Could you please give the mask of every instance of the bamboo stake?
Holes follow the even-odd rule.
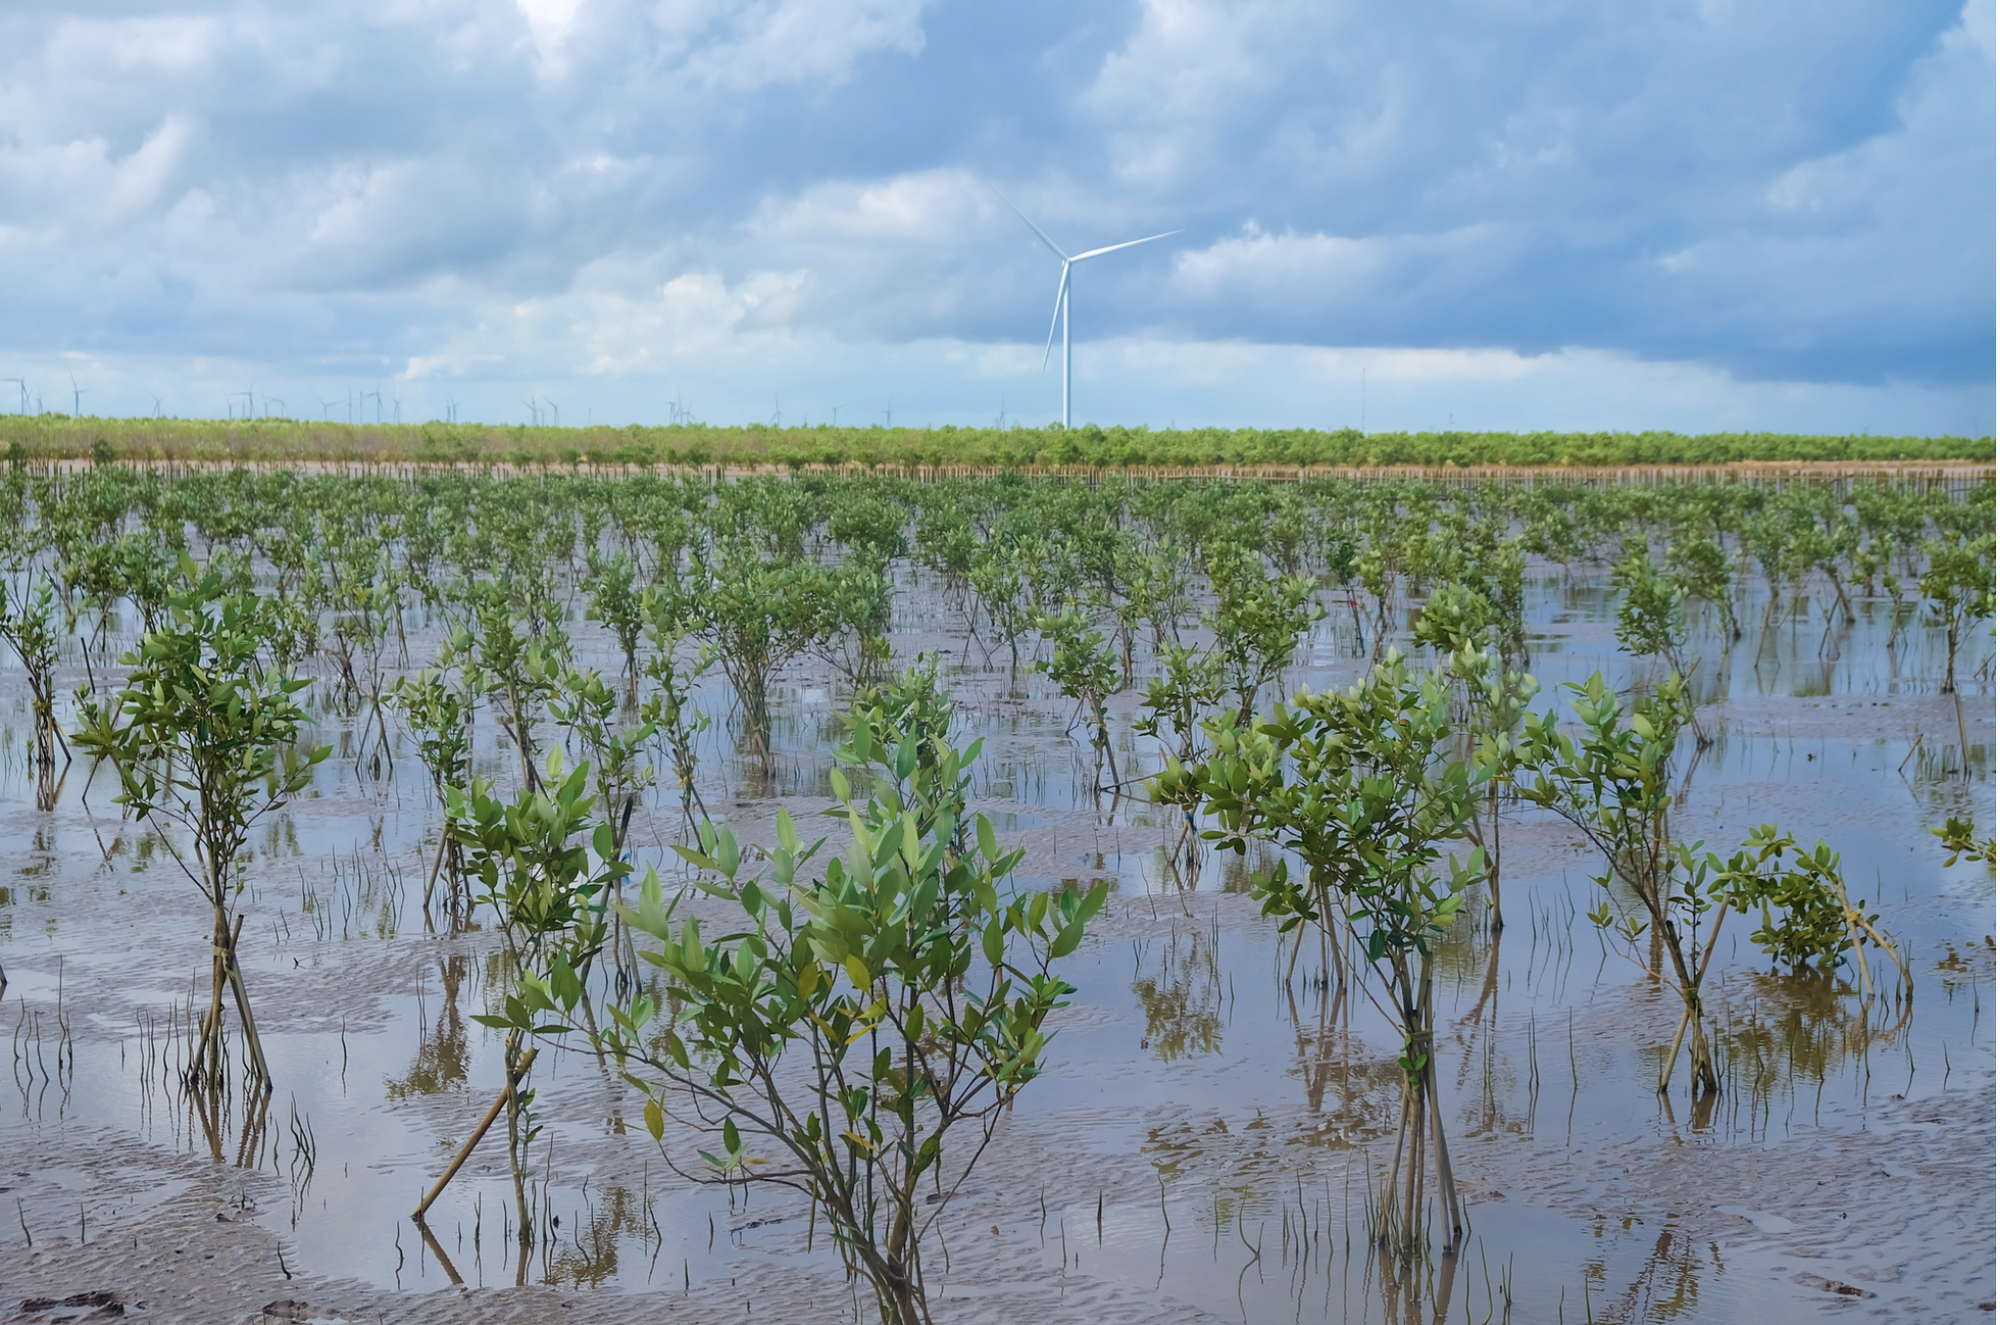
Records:
[[[256,1028],[246,987],[236,955],[236,946],[244,921],[244,916],[239,912],[230,941],[230,945],[224,959],[229,979],[255,1065],[260,1075],[264,1091],[267,1096],[274,1090],[274,1081]]]
[[[532,1047],[525,1052],[492,1105],[467,1140],[460,1148],[442,1175],[422,1199],[413,1214],[413,1218],[421,1225],[427,1211],[461,1167],[511,1099],[521,1079],[526,1075],[538,1053],[538,1048]]]

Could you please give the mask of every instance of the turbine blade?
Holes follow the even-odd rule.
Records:
[[[1070,265],[1066,259],[1059,282],[1059,287],[1042,365],[1041,371],[1045,373],[1050,355],[1052,351],[1053,339],[1061,314],[1068,284]]]
[[[1012,210],[1019,216],[1053,253],[1066,263],[1072,259],[1037,226],[994,186],[989,183],[988,187]]]
[[[1080,254],[1070,260],[1074,262],[1081,261],[1168,237],[1183,232],[1176,230],[1096,249]]]

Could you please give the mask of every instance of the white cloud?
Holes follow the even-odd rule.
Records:
[[[844,82],[860,57],[883,50],[911,57],[922,51],[925,41],[920,19],[928,0],[666,0],[653,8],[652,23],[667,52],[683,57],[685,75],[704,87],[743,93],[776,84]]]
[[[746,410],[787,380],[890,382],[921,364],[943,392],[1034,391],[1057,265],[984,185],[989,178],[1073,250],[1182,226],[1185,234],[1081,270],[1076,312],[1079,373],[1119,371],[1168,397],[1225,363],[1245,419],[1313,379],[1313,354],[1441,354],[1465,383],[1506,362],[1560,414],[1564,393],[1664,364],[1633,397],[1669,409],[1669,380],[1741,400],[1753,379],[1785,384],[1754,406],[1812,413],[1799,382],[1840,400],[1934,401],[1993,390],[1993,0],[1774,0],[1759,6],[1447,0],[1419,9],[1301,0],[1147,0],[1001,12],[966,0],[381,0],[344,5],[165,0],[133,16],[18,7],[0,18],[0,286],[9,293],[0,364],[79,352],[111,379],[122,362],[261,363],[254,375],[403,372],[424,383],[526,378],[627,385],[697,373]],[[1128,418],[1160,412],[1135,394],[1109,397]]]

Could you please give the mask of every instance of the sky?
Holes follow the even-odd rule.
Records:
[[[1123,425],[1992,434],[1995,414],[1995,25],[1993,0],[1435,0],[1419,6],[1325,0],[293,0],[283,3],[0,0],[0,407],[118,414],[589,423],[1046,424],[1061,412],[1060,350],[1043,366],[1061,265],[1010,204],[1071,253],[1169,230],[1172,236],[1073,268],[1074,421]]]

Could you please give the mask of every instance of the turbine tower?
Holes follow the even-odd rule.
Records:
[[[1078,263],[1181,233],[1176,230],[1086,251],[1072,256],[1066,253],[1009,200],[995,189],[995,193],[1020,217],[1062,263],[1057,296],[1043,362],[1044,372],[1053,345],[1057,324],[1061,327],[1064,350],[1062,365],[1062,426],[1066,430],[1070,427],[1071,401],[1070,286],[1071,267]]]

